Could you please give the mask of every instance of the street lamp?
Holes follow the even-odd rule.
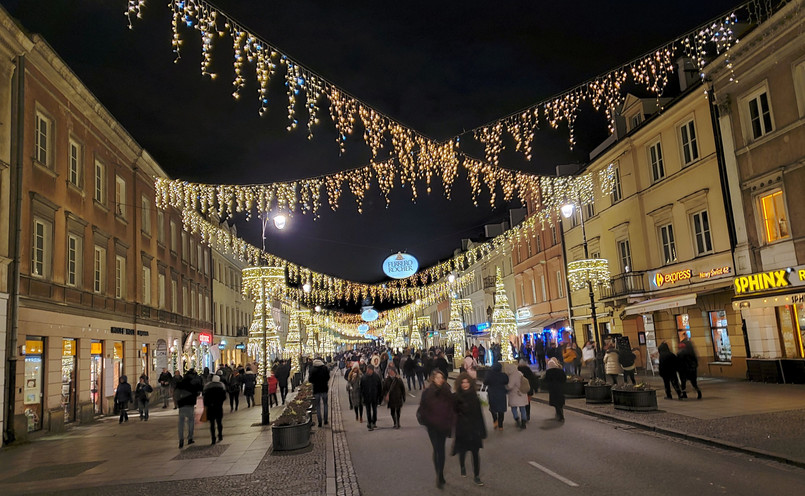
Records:
[[[287,220],[286,216],[282,214],[278,214],[273,218],[274,226],[279,230],[283,230],[286,226]]]
[[[583,213],[581,216],[581,227],[583,240],[584,260],[568,262],[566,260],[568,280],[572,287],[568,290],[575,290],[583,288],[585,281],[587,285],[591,309],[591,314],[596,342],[596,356],[600,354],[601,349],[599,331],[598,327],[593,286],[593,279],[599,280],[608,278],[608,274],[607,261],[600,259],[589,259],[588,244]],[[560,208],[563,217],[567,219],[571,218],[576,207],[574,204],[569,202]]]

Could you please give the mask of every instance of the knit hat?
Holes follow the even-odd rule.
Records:
[[[221,379],[220,375],[216,375],[212,377],[212,382],[220,382],[221,380]]]
[[[558,360],[554,357],[548,361],[547,365],[547,369],[554,369],[552,368],[560,369],[562,368]]]

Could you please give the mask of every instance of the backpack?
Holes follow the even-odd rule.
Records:
[[[526,395],[531,391],[531,387],[530,383],[526,377],[525,376],[521,376],[520,384],[519,386],[519,390],[522,394],[526,394]]]
[[[633,365],[635,361],[636,356],[632,351],[628,350],[622,350],[619,354],[620,364],[624,367],[629,367]]]

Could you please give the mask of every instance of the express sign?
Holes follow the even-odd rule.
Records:
[[[781,269],[743,276],[737,277],[734,280],[735,291],[737,295],[763,291],[781,289],[792,287],[805,285],[805,266],[799,266],[801,267]]]
[[[689,280],[692,276],[692,269],[682,269],[684,270],[673,271],[675,272],[665,273],[657,272],[653,280],[653,282],[658,288],[663,286],[665,284],[671,284],[686,280]]]

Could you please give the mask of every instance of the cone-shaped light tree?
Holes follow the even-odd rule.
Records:
[[[514,314],[509,305],[508,298],[502,280],[500,268],[498,268],[496,274],[495,304],[492,317],[491,332],[492,341],[499,343],[501,347],[502,362],[512,362],[513,358],[510,341],[510,336],[517,334],[516,320]]]

